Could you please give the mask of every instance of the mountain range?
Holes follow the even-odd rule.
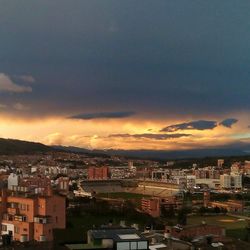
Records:
[[[106,156],[112,156],[116,155],[135,158],[154,159],[164,160],[173,159],[203,158],[206,157],[217,157],[240,156],[245,156],[250,155],[250,143],[243,143],[243,142],[226,145],[218,147],[209,147],[200,149],[178,150],[169,151],[163,150],[121,150],[117,149],[101,150],[91,150],[83,148],[78,147],[64,146],[56,145],[58,146],[48,146],[40,143],[24,141],[12,139],[6,139],[0,138],[0,155],[28,154],[41,153],[59,151],[90,154]]]

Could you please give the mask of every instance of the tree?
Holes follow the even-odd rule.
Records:
[[[166,208],[163,204],[161,207],[161,216],[167,218],[171,218],[175,216],[175,213],[173,205],[170,205],[169,208]]]
[[[218,214],[219,212],[220,214],[221,210],[220,208],[216,206],[214,209],[214,212]]]
[[[187,224],[187,210],[185,209],[180,209],[179,211],[178,209],[178,214],[177,218],[178,224],[185,225]]]
[[[200,207],[199,211],[200,215],[204,215],[207,211],[207,209],[203,206],[201,207]]]

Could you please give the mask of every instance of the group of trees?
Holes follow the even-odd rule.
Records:
[[[201,207],[199,210],[199,212],[201,215],[213,213],[218,214],[222,213],[225,214],[228,212],[226,208],[222,208],[215,206],[217,207],[209,208],[205,207]]]

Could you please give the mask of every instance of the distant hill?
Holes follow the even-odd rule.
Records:
[[[83,148],[74,147],[56,146],[47,146],[40,143],[30,142],[12,139],[4,139],[0,138],[0,155],[9,155],[26,154],[43,153],[57,151],[72,152],[77,153],[88,154],[94,156],[108,157],[117,155],[132,158],[145,159],[162,160],[193,159],[197,158],[214,157],[233,157],[231,156],[243,157],[250,156],[250,144],[241,142],[218,147],[209,147],[202,149],[178,150],[173,151],[159,150],[96,150],[91,150]]]
[[[0,155],[9,155],[26,154],[41,153],[55,151],[57,150],[53,148],[40,143],[31,142],[18,140],[12,139],[6,139],[0,138]]]
[[[116,155],[121,156],[136,158],[151,159],[160,160],[183,159],[201,158],[208,157],[221,157],[242,156],[246,156],[250,155],[250,144],[241,142],[222,146],[213,147],[209,147],[201,149],[179,150],[173,150],[169,151],[163,150],[118,150],[113,149],[105,150],[90,150],[82,148],[74,147],[55,146],[55,148],[68,151],[77,153],[100,154],[114,156]]]
[[[82,154],[91,155],[93,157],[97,156],[106,158],[111,156],[113,154],[110,154],[104,150],[91,150],[83,148],[76,147],[72,146],[68,146],[54,145],[53,148],[60,151],[72,152],[73,153]]]

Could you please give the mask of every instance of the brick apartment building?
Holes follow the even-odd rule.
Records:
[[[23,242],[32,240],[41,241],[53,241],[53,229],[58,228],[62,229],[66,227],[65,212],[65,197],[53,194],[50,188],[48,188],[46,193],[42,194],[23,193],[11,191],[4,188],[2,188],[0,192],[0,213],[1,235],[10,234],[14,240]]]
[[[144,198],[141,201],[141,207],[142,211],[148,214],[153,217],[157,217],[161,216],[161,208],[164,207],[165,209],[169,209],[172,208],[175,210],[181,207],[182,205],[182,201],[180,201],[177,197],[173,196],[169,196],[171,197],[159,198],[157,197],[148,199]]]
[[[88,170],[88,179],[91,180],[105,180],[109,179],[109,168],[107,167],[89,167]]]
[[[160,205],[160,200],[159,198],[155,198],[147,199],[143,198],[141,201],[141,207],[142,211],[152,216],[153,217],[159,217],[161,212]]]

